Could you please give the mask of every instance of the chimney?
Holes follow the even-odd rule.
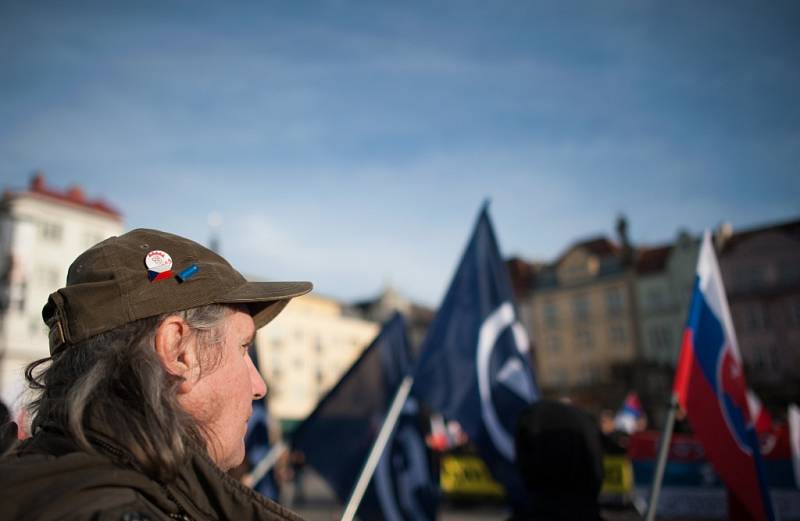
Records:
[[[31,178],[30,187],[31,192],[42,192],[44,189],[44,175],[42,171],[36,170]]]
[[[76,203],[83,203],[85,198],[82,189],[78,186],[73,186],[68,189],[66,194],[69,200]]]
[[[623,264],[630,264],[633,260],[633,253],[628,234],[628,221],[624,214],[620,214],[617,218],[616,223],[616,229],[619,241],[622,247],[622,258]]]
[[[717,229],[713,232],[713,239],[715,247],[717,252],[721,252],[733,234],[733,228],[731,222],[723,222],[718,225]]]

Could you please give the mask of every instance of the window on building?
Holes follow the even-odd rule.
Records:
[[[646,296],[645,295],[647,309],[651,311],[656,312],[663,310],[665,306],[664,297],[663,293],[659,289],[653,288],[647,289]]]
[[[772,346],[767,343],[762,345],[757,345],[750,351],[748,360],[753,370],[747,377],[755,380],[772,379],[779,378],[780,373],[783,371],[783,367],[780,352]]]
[[[581,383],[588,385],[596,381],[596,372],[594,367],[590,363],[586,363],[581,366],[580,371],[580,379]]]
[[[624,305],[624,298],[621,289],[616,287],[606,289],[605,295],[606,311],[609,316],[617,316],[622,313]]]
[[[40,265],[35,267],[35,278],[36,276],[35,284],[39,285],[45,288],[51,288],[54,290],[61,286],[61,281],[59,269],[48,266]]]
[[[576,333],[576,342],[579,348],[586,350],[592,349],[593,345],[593,341],[591,333],[587,330],[578,330]]]
[[[655,352],[660,352],[662,343],[660,333],[660,326],[653,326],[649,328],[648,333],[649,340],[652,347]]]
[[[573,279],[587,276],[589,273],[588,266],[584,263],[579,264],[574,264],[566,268],[564,272],[567,279]]]
[[[569,382],[567,372],[564,368],[556,368],[551,371],[551,379],[552,385],[556,387],[563,388],[567,386]]]
[[[548,352],[552,354],[557,354],[561,352],[561,341],[560,337],[555,335],[550,335],[547,340],[547,344]]]
[[[559,322],[558,311],[556,304],[553,302],[545,302],[543,306],[543,319],[545,324],[550,327],[557,327]]]
[[[769,323],[769,319],[767,307],[763,302],[754,302],[745,306],[745,326],[748,330],[755,331],[760,331],[768,328]]]
[[[576,319],[581,321],[585,321],[589,320],[590,314],[590,304],[589,299],[587,295],[577,295],[573,300],[573,312]]]
[[[610,343],[613,348],[620,349],[624,348],[627,344],[627,333],[625,327],[621,324],[612,324],[609,330],[609,337]]]
[[[61,224],[49,222],[41,222],[39,227],[40,233],[41,238],[46,241],[53,242],[60,242],[62,238],[63,234],[63,227]]]
[[[648,333],[650,343],[654,352],[659,353],[669,353],[673,346],[673,336],[671,328],[667,325],[663,324],[658,324],[650,327]]]
[[[752,359],[754,368],[757,372],[762,373],[767,370],[767,360],[766,351],[762,346],[757,346],[753,353]]]
[[[675,337],[674,332],[671,328],[667,326],[663,326],[662,336],[663,340],[663,350],[669,353],[680,348],[677,342]]]

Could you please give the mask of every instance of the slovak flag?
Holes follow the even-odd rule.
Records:
[[[630,434],[635,433],[638,420],[643,417],[644,413],[638,396],[636,392],[630,392],[626,397],[623,406],[616,415],[614,421],[615,428],[620,431]]]
[[[758,521],[773,521],[775,516],[767,485],[757,436],[747,399],[747,389],[737,342],[719,268],[708,231],[706,231],[700,251],[692,297],[673,389],[682,408],[686,411],[690,424],[703,445],[708,458],[739,504],[746,509],[752,519]]]

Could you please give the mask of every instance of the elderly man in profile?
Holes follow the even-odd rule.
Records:
[[[136,230],[101,242],[80,255],[69,268],[66,286],[51,295],[42,313],[50,332],[50,357],[35,362],[26,369],[26,378],[35,395],[30,407],[32,437],[7,450],[0,463],[0,519],[69,519],[137,521],[246,519],[292,520],[301,518],[240,484],[225,473],[245,458],[244,438],[253,400],[263,398],[267,388],[247,353],[256,331],[275,317],[291,299],[311,290],[310,282],[248,282],[219,255],[185,238],[153,230]]]

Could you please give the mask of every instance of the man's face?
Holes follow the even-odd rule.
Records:
[[[186,410],[201,422],[209,432],[208,446],[211,457],[220,468],[227,470],[241,463],[245,455],[244,439],[248,420],[252,412],[252,401],[263,397],[266,393],[266,385],[248,355],[248,347],[252,342],[255,332],[254,322],[249,314],[237,310],[225,318],[221,327],[223,341],[221,346],[212,346],[211,349],[222,349],[222,354],[218,366],[212,368],[203,374],[189,393],[185,397],[182,404]]]

